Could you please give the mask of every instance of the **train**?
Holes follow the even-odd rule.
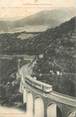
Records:
[[[45,92],[46,93],[48,93],[52,91],[52,85],[47,84],[37,80],[37,78],[35,77],[32,78],[31,76],[26,76],[24,79],[26,83],[33,87],[41,90]]]

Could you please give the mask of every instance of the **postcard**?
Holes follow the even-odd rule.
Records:
[[[0,0],[0,117],[76,117],[76,0],[12,0]]]

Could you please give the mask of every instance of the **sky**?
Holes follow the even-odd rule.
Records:
[[[27,17],[28,16],[44,10],[51,10],[57,8],[66,7],[70,8],[68,7],[75,7],[76,0],[0,0],[0,19],[6,20],[7,19],[18,19],[23,17]]]

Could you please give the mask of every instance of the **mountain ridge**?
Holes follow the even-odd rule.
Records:
[[[18,28],[23,27],[26,29],[27,27],[25,26],[31,26],[29,28],[29,30],[32,25],[33,27],[39,25],[44,26],[48,26],[48,28],[52,28],[55,27],[68,20],[74,15],[76,14],[74,12],[73,14],[73,9],[70,10],[66,9],[54,9],[56,10],[53,10],[49,11],[51,10],[47,11],[42,11],[32,15],[25,18],[19,19],[21,20],[11,21],[0,21],[0,31],[5,31],[3,32],[7,31],[11,31],[10,30]],[[34,30],[35,32],[35,29]]]

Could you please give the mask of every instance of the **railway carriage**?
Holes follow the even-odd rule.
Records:
[[[52,86],[50,85],[37,80],[36,78],[32,78],[31,76],[26,76],[25,78],[25,82],[31,86],[39,89],[44,91],[44,92],[48,93],[52,91]]]

